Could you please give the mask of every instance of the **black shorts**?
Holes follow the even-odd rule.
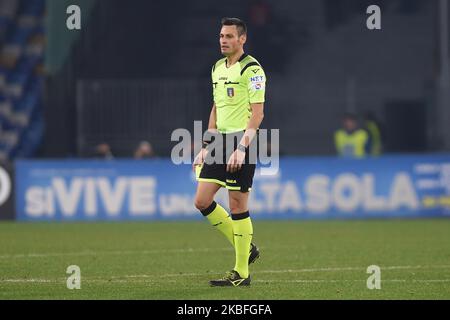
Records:
[[[226,171],[227,163],[231,155],[236,149],[244,132],[238,132],[240,133],[226,134],[222,134],[222,141],[223,141],[221,162],[217,163],[211,159],[216,156],[214,150],[209,152],[202,167],[198,178],[196,179],[199,181],[216,183],[226,188],[231,191],[249,192],[251,189],[256,166],[256,153],[250,151],[250,147],[248,147],[246,152],[245,161],[240,170],[233,173]],[[232,146],[227,150],[225,141],[230,138],[234,141]],[[257,136],[254,137],[251,145],[257,145]]]

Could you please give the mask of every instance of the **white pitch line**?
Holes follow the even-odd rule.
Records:
[[[114,276],[109,279],[84,279],[88,282],[134,282],[158,282],[157,278],[183,277],[210,276],[220,275],[223,273],[218,271],[219,272],[199,273],[164,274],[159,275],[157,274],[150,275],[146,274],[136,275],[132,275]],[[254,271],[253,274],[267,274],[290,273],[319,272],[359,271],[365,272],[366,267],[341,267],[323,268],[290,269],[282,270],[266,270]],[[418,265],[416,266],[391,266],[379,267],[383,270],[408,269],[450,269],[450,265],[436,265],[426,266]],[[5,282],[41,283],[50,282],[63,282],[67,279],[60,279],[62,280],[40,279],[0,279],[0,283]],[[259,282],[308,282],[359,281],[364,281],[362,280],[253,280]],[[413,282],[450,282],[450,279],[424,280],[413,280]],[[383,279],[382,281],[396,281],[403,282],[408,280]],[[174,280],[163,280],[166,282],[174,282]],[[147,279],[145,280],[138,280],[140,279]]]
[[[251,282],[264,283],[328,283],[349,282],[365,282],[368,280],[344,279],[309,279],[301,280],[303,279],[293,280],[273,280],[267,279],[269,280],[254,280]],[[391,280],[382,280],[382,282],[387,281],[407,282],[405,281],[407,280],[393,279]]]
[[[335,267],[327,268],[321,267],[323,268],[312,268],[296,269],[274,270],[265,270],[253,271],[252,274],[266,274],[289,273],[296,273],[319,272],[324,272],[347,271],[360,271],[365,272],[368,267]],[[203,276],[208,275],[205,273],[179,273],[177,274],[173,274],[151,275],[146,274],[136,275],[128,275],[122,276],[128,278],[139,278],[162,277],[176,277],[199,276]],[[405,265],[407,266],[388,266],[384,267],[380,266],[381,270],[412,269],[450,269],[450,265],[437,265],[425,266],[421,265],[411,266]],[[223,274],[223,272],[211,272],[207,273],[211,275]]]
[[[159,274],[147,275],[149,274],[132,275],[114,276],[107,279],[83,279],[87,282],[97,282],[106,283],[111,282],[120,283],[143,282],[155,283],[163,281],[166,282],[175,282],[175,280],[158,280],[158,278],[208,276],[219,275],[223,273],[218,271],[219,272],[199,273]],[[291,273],[320,272],[358,271],[365,272],[366,267],[323,267],[319,268],[290,269],[282,270],[266,270],[254,271],[253,274],[268,274]],[[64,277],[59,280],[53,279],[0,279],[0,283],[63,283],[67,280]],[[414,266],[408,265],[403,266],[388,266],[380,267],[381,270],[412,269],[450,269],[450,265],[418,265]],[[367,281],[365,280],[347,280],[343,279],[339,280],[315,280],[307,279],[303,280],[299,279],[300,280],[253,280],[256,282],[274,282],[283,283],[288,282],[297,283],[320,282],[334,282],[357,281]],[[413,279],[409,280],[393,279],[384,279],[381,281],[402,282],[422,282],[426,283],[437,282],[450,282],[450,279],[442,279],[420,280]]]
[[[329,268],[316,268],[298,269],[276,270],[268,270],[256,271],[253,273],[293,273],[314,272],[323,272],[346,271],[359,271],[363,270],[365,271],[368,267],[331,267]],[[432,265],[428,266],[418,265],[415,266],[407,265],[405,266],[380,266],[380,270],[385,270],[408,269],[450,269],[450,265]]]
[[[330,283],[353,282],[360,282],[365,283],[367,279],[302,279],[287,280],[277,279],[268,279],[264,280],[254,280],[251,282],[262,283]],[[83,284],[90,283],[161,283],[162,281],[146,279],[136,280],[112,279],[83,279]],[[0,283],[58,283],[64,286],[66,279],[57,280],[55,279],[0,279]],[[406,283],[410,282],[415,283],[446,283],[450,282],[450,279],[383,279],[382,282],[397,282]],[[178,283],[174,280],[164,280],[164,283]]]
[[[64,285],[67,279],[34,279],[0,279],[0,283],[58,283]],[[151,283],[157,283],[162,282],[154,279],[150,280],[133,281],[122,279],[82,279],[82,283],[134,283],[138,282]],[[168,282],[173,283],[178,282],[174,280],[170,280],[168,281],[164,281],[165,283]]]
[[[61,282],[57,280],[45,279],[0,279],[0,284],[1,282],[10,283],[56,283]]]
[[[266,283],[323,283],[350,282],[362,282],[366,283],[367,279],[358,280],[354,279],[316,279],[318,280],[312,279],[304,280],[254,280],[251,282]],[[416,279],[408,279],[410,280],[402,279],[382,279],[381,282],[401,282],[405,283],[409,282],[432,283],[441,283],[450,282],[450,279],[422,279],[424,280]]]
[[[4,255],[0,255],[0,259],[32,258],[38,258],[72,256],[87,256],[110,255],[115,255],[138,254],[150,254],[173,253],[192,253],[201,252],[232,251],[233,248],[189,248],[185,249],[178,249],[156,250],[140,250],[118,251],[103,251],[99,252],[91,251],[73,252],[57,253],[38,253],[20,254]]]

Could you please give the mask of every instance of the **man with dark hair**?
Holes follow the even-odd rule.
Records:
[[[255,146],[257,131],[263,119],[266,77],[262,67],[255,58],[244,53],[243,47],[247,39],[247,29],[245,24],[242,20],[235,18],[223,18],[220,36],[221,53],[225,56],[212,66],[213,104],[209,120],[208,131],[212,137],[203,141],[203,148],[195,158],[193,166],[197,172],[199,181],[195,200],[195,205],[208,220],[215,227],[228,239],[235,249],[235,267],[221,279],[210,281],[211,286],[250,286],[250,278],[248,265],[256,260],[259,256],[259,250],[252,242],[253,228],[249,213],[248,204],[249,193],[251,189],[256,165],[256,159],[252,159],[249,155],[250,146]],[[214,196],[221,187],[228,189],[231,218],[225,209],[214,201]],[[222,151],[223,157],[216,156],[218,150]],[[232,148],[228,148],[228,141],[232,141]],[[222,142],[218,147],[217,140]]]
[[[245,23],[240,19],[236,18],[223,18],[221,22],[222,26],[235,26],[239,37],[246,35],[247,35],[247,27]]]

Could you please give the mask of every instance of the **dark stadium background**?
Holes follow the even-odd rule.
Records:
[[[209,77],[212,64],[220,57],[217,35],[222,17],[231,15],[240,17],[247,21],[249,29],[248,53],[254,55],[266,69],[270,83],[268,87],[265,128],[282,128],[281,153],[293,155],[333,155],[334,151],[332,136],[344,111],[356,112],[373,111],[385,127],[387,152],[420,152],[450,150],[450,135],[438,97],[440,74],[439,1],[404,0],[368,1],[363,0],[323,1],[227,1],[226,6],[210,1],[153,1],[133,0],[133,4],[117,0],[97,1],[88,0],[90,10],[83,10],[83,30],[75,34],[52,25],[66,18],[56,13],[65,7],[65,0],[52,3],[50,23],[47,67],[52,70],[46,77],[43,113],[46,125],[45,134],[37,154],[41,157],[85,156],[96,143],[107,141],[118,156],[132,155],[132,147],[140,140],[150,140],[159,156],[169,156],[172,145],[166,139],[174,128],[192,128],[194,119],[206,121],[211,103]],[[382,7],[382,31],[371,31],[366,28],[366,8],[375,2]],[[123,123],[124,113],[127,121]]]
[[[450,148],[450,135],[446,120],[448,116],[440,102],[442,67],[440,36],[439,1],[403,0],[374,1],[382,7],[382,30],[372,31],[365,27],[367,16],[365,10],[373,1],[350,0],[334,1],[228,1],[225,7],[209,1],[153,1],[133,0],[133,5],[119,0],[103,1],[47,1],[46,18],[43,18],[45,0],[29,0],[29,10],[41,18],[33,30],[16,31],[6,19],[2,31],[2,43],[26,46],[35,35],[45,37],[45,51],[8,79],[9,83],[22,85],[34,106],[18,106],[31,114],[31,122],[25,127],[2,116],[2,135],[7,135],[10,129],[22,129],[19,141],[9,148],[9,139],[4,138],[0,147],[2,158],[28,157],[53,158],[88,156],[97,143],[108,142],[117,156],[129,157],[136,142],[149,139],[158,155],[168,156],[172,147],[167,138],[175,127],[191,128],[193,119],[206,121],[211,102],[209,79],[211,65],[220,57],[217,34],[222,16],[239,16],[249,23],[247,52],[257,57],[266,69],[270,82],[264,127],[282,129],[281,153],[291,155],[334,155],[332,135],[344,110],[361,114],[365,111],[372,111],[384,126],[386,152],[413,152],[444,151]],[[69,31],[65,27],[67,5],[78,3],[82,8],[82,31]],[[3,66],[3,71],[16,68],[20,60]],[[42,63],[46,68],[36,70]],[[5,92],[0,98],[5,101]]]

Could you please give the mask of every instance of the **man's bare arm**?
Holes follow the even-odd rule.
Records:
[[[259,127],[264,117],[264,103],[257,103],[255,104],[251,104],[252,114],[249,120],[245,133],[240,142],[243,146],[248,147],[252,141],[256,134],[256,131]],[[235,172],[241,169],[245,158],[245,153],[237,149],[231,156],[227,164],[227,172]]]
[[[263,120],[264,116],[264,104],[262,103],[254,103],[256,104],[251,104],[252,114],[247,126],[246,131],[240,142],[243,146],[248,147],[255,136],[256,135],[256,131],[260,126]]]
[[[216,119],[216,108],[215,104],[213,104],[209,119],[208,128],[208,132],[212,133],[216,133],[217,132]],[[208,143],[203,141],[203,143],[202,148],[198,154],[195,158],[192,167],[195,172],[195,166],[200,165],[202,165],[206,156],[208,151],[207,151],[205,143],[207,144]]]
[[[213,132],[217,132],[217,127],[216,123],[217,119],[216,114],[216,106],[214,103],[210,114],[210,115],[208,127],[208,131]]]

